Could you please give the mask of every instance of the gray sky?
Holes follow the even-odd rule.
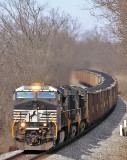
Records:
[[[36,0],[40,5],[42,1],[43,5],[46,1],[49,5],[49,7],[54,8],[59,8],[60,11],[64,11],[65,13],[70,14],[73,18],[77,18],[78,20],[81,24],[81,32],[82,32],[86,30],[90,30],[94,28],[96,26],[101,27],[103,26],[102,21],[100,22],[98,22],[96,18],[90,15],[90,11],[88,10],[83,10],[83,8],[84,6],[90,8],[90,5],[89,6],[87,2],[86,4],[86,0]],[[89,3],[90,4],[91,0],[87,0]],[[0,2],[4,1],[5,0],[0,0]]]
[[[81,29],[82,31],[87,30],[93,29],[95,25],[96,26],[102,26],[101,22],[97,22],[97,19],[94,17],[90,15],[90,11],[88,10],[84,10],[82,9],[85,4],[86,6],[89,4],[86,4],[85,0],[43,0],[43,2],[48,2],[50,6],[50,7],[54,8],[58,8],[62,11],[64,11],[64,12],[69,14],[73,17],[78,19],[82,26]],[[40,4],[42,0],[38,0],[38,1]],[[88,7],[90,7],[89,5]],[[90,0],[89,1],[90,3]]]

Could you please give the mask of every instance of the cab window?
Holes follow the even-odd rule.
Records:
[[[35,93],[33,92],[17,92],[16,95],[16,97],[20,99],[21,98],[22,99],[24,99],[27,98],[25,99],[30,98],[35,98]]]
[[[38,92],[37,94],[37,98],[48,99],[55,99],[56,97],[56,93],[54,92],[48,92],[44,91],[46,92]]]

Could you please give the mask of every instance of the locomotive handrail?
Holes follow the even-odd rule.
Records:
[[[67,115],[67,111],[65,114],[65,115],[68,121],[68,133],[70,133],[70,120]]]
[[[56,140],[57,138],[57,125],[54,119],[54,118],[50,112],[50,115],[55,125],[56,129]]]
[[[78,108],[79,113],[78,116],[78,129],[82,128],[81,127],[81,108]]]
[[[67,115],[67,113],[70,111],[63,111],[62,109],[62,111],[64,114],[68,122],[68,135],[70,132],[70,120]]]
[[[17,119],[20,113],[21,112],[19,112],[16,117],[13,123],[12,128],[12,136],[14,140],[14,126]]]

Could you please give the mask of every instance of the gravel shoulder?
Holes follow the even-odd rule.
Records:
[[[48,160],[52,159],[57,160],[66,160],[64,159],[71,160],[110,160],[126,160],[127,158],[127,137],[123,137],[119,136],[119,128],[120,124],[124,125],[123,124],[124,119],[127,119],[127,112],[126,114],[127,106],[127,102],[122,100],[119,96],[115,110],[98,126],[87,134],[82,137],[75,142],[62,149],[55,154],[45,159]]]

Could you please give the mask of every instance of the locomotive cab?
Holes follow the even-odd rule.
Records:
[[[15,90],[14,101],[14,122],[12,128],[12,135],[15,142],[16,147],[20,149],[27,150],[47,150],[51,148],[55,145],[57,137],[57,115],[59,103],[59,94],[56,88],[51,86],[45,85],[41,86],[23,86]]]

